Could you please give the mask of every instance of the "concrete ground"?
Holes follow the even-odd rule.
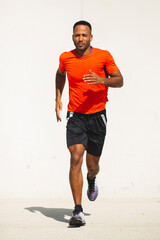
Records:
[[[111,240],[160,240],[160,199],[98,199],[94,202],[89,202],[86,198],[83,205],[86,222],[85,226],[78,228],[68,228],[68,221],[72,213],[73,203],[71,199],[9,199],[0,199],[0,240],[61,240],[65,239],[70,240],[104,240],[102,239]]]

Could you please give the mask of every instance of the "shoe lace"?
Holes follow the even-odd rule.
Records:
[[[89,190],[90,192],[94,192],[95,190],[95,178],[91,180],[90,179],[88,180],[89,186]]]

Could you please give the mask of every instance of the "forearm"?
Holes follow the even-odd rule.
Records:
[[[64,87],[66,79],[66,74],[63,74],[63,75],[59,73],[58,69],[57,71],[56,76],[56,101],[61,100],[61,98]]]
[[[102,84],[106,86],[114,88],[118,88],[123,86],[123,77],[121,76],[116,76],[118,77],[114,77],[102,78]]]

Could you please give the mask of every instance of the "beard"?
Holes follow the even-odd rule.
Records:
[[[77,42],[79,43],[74,42],[74,44],[77,50],[79,50],[84,51],[90,47],[90,41],[86,42],[87,43],[83,42]]]

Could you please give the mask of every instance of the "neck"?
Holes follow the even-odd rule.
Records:
[[[83,50],[76,49],[76,53],[81,57],[88,55],[92,52],[92,48],[90,45],[87,49]]]

